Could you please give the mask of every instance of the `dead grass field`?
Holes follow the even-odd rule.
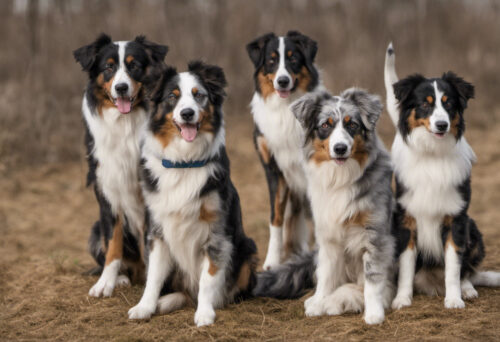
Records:
[[[253,299],[218,310],[216,324],[198,330],[193,323],[194,309],[190,307],[168,315],[155,316],[149,321],[128,321],[127,310],[137,303],[142,293],[141,286],[116,289],[112,298],[104,299],[91,298],[86,294],[97,277],[81,275],[95,265],[85,248],[90,227],[97,216],[97,207],[91,190],[84,188],[85,164],[73,162],[26,169],[0,181],[0,340],[13,341],[51,340],[62,341],[144,341],[167,340],[177,341],[200,340],[240,341],[245,339],[275,341],[386,340],[499,340],[500,289],[479,289],[480,298],[468,302],[464,310],[444,310],[442,298],[416,297],[413,306],[398,312],[388,312],[386,320],[382,325],[373,327],[365,325],[359,313],[336,317],[305,318],[303,308],[303,299],[282,301],[266,299]],[[483,268],[500,270],[500,230],[499,191],[500,179],[499,124],[486,131],[478,129],[468,130],[467,136],[480,158],[473,171],[473,200],[470,212],[477,222],[484,235],[487,253]],[[262,261],[267,247],[267,191],[263,174],[251,142],[252,126],[250,116],[230,118],[227,123],[228,149],[232,164],[232,176],[242,200],[245,229],[250,236],[256,240]],[[384,136],[387,143],[391,139],[390,132]]]

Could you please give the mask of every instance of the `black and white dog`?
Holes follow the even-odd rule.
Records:
[[[392,158],[395,170],[397,206],[394,219],[394,231],[397,241],[397,254],[399,258],[398,293],[391,306],[396,309],[411,305],[414,284],[418,291],[431,295],[445,295],[444,304],[446,308],[461,308],[465,306],[463,299],[475,298],[478,294],[473,285],[500,286],[500,273],[490,272],[478,272],[477,268],[485,255],[482,237],[474,221],[467,213],[471,197],[470,177],[472,165],[477,158],[463,135],[465,127],[464,114],[468,100],[474,97],[474,87],[452,72],[447,72],[440,78],[427,78],[416,74],[399,81],[396,74],[394,50],[391,43],[386,51],[385,76],[388,111],[397,131],[392,147]]]
[[[306,316],[329,315],[365,311],[364,318],[368,324],[378,324],[384,320],[384,309],[390,305],[393,293],[394,240],[390,232],[392,216],[392,196],[391,183],[392,173],[390,157],[376,133],[376,123],[382,111],[382,105],[378,97],[356,88],[345,90],[340,96],[332,96],[325,92],[307,94],[292,104],[291,109],[305,130],[306,144],[304,148],[308,181],[308,192],[314,217],[316,242],[319,248],[316,256],[312,253],[299,255],[273,270],[259,273],[254,295],[284,298],[292,298],[303,294],[302,290],[314,284],[313,271],[316,265],[316,292],[305,303]]]
[[[319,76],[314,61],[317,51],[317,43],[310,38],[295,31],[289,31],[286,36],[278,37],[272,32],[256,39],[247,45],[248,54],[255,67],[254,79],[256,90],[250,105],[255,124],[254,141],[266,174],[270,197],[270,237],[267,254],[264,264],[264,269],[269,269],[279,264],[283,253],[283,241],[285,254],[303,251],[308,249],[309,232],[305,220],[309,210],[307,200],[307,180],[303,166],[304,162],[302,150],[304,142],[303,130],[289,108],[291,102],[304,94],[321,88]]]
[[[147,41],[142,35],[131,41],[113,42],[109,36],[102,34],[96,41],[74,51],[75,59],[89,75],[89,81],[84,95],[82,108],[86,129],[85,141],[87,149],[88,170],[87,185],[94,185],[95,194],[100,208],[100,218],[93,226],[89,242],[89,248],[92,255],[103,270],[98,282],[90,289],[89,295],[97,297],[111,295],[117,283],[129,285],[129,278],[125,275],[119,276],[119,272],[123,271],[137,280],[144,277],[143,247],[144,235],[144,208],[139,181],[140,154],[139,149],[139,131],[146,118],[146,105],[144,99],[144,88],[153,81],[150,76],[163,66],[163,60],[169,48]]]
[[[190,62],[187,72],[177,73],[174,68],[166,70],[153,95],[151,109],[142,147],[142,167],[144,196],[148,212],[148,258],[146,287],[139,303],[129,310],[129,319],[148,319],[155,311],[165,313],[177,310],[193,300],[197,305],[194,321],[198,327],[211,324],[215,321],[215,309],[220,308],[240,295],[245,295],[255,285],[256,245],[243,231],[239,198],[230,178],[229,162],[225,147],[225,134],[222,110],[226,80],[221,68],[197,62]]]

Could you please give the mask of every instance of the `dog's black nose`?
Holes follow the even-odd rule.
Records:
[[[286,76],[280,76],[277,81],[278,85],[282,88],[284,88],[288,87],[289,83],[290,83],[290,79]]]
[[[186,109],[181,110],[180,114],[183,120],[187,121],[188,123],[193,118],[195,113],[193,109],[189,108],[184,108]]]
[[[119,83],[115,85],[115,89],[117,92],[117,93],[121,95],[122,94],[126,93],[128,90],[128,84],[124,83]]]
[[[448,127],[448,123],[445,121],[437,121],[435,125],[436,125],[437,129],[441,132],[445,132],[446,131]]]
[[[334,145],[334,151],[337,155],[341,156],[345,154],[348,148],[346,144],[342,143],[338,143]]]

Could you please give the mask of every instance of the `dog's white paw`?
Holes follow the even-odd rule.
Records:
[[[116,284],[118,286],[130,286],[131,284],[130,280],[127,276],[123,275],[119,275],[117,279]]]
[[[371,325],[384,323],[383,322],[385,317],[383,310],[382,312],[365,312],[364,319],[366,323]]]
[[[278,266],[280,265],[280,257],[278,252],[278,254],[274,253],[268,253],[266,257],[265,261],[263,265],[263,269],[266,270],[270,270],[274,269]]]
[[[457,297],[445,297],[444,304],[446,309],[458,309],[466,307],[464,302],[461,298]]]
[[[106,297],[110,297],[112,294],[116,284],[116,279],[108,279],[101,277],[95,285],[90,289],[88,294],[93,297],[99,297],[101,296]]]
[[[309,317],[319,316],[324,314],[324,307],[321,298],[315,297],[317,296],[312,296],[305,301],[304,305],[305,311],[305,315]]]
[[[152,307],[142,304],[138,304],[130,309],[128,312],[129,319],[149,319],[152,315],[154,312],[154,308],[150,308]]]
[[[199,327],[200,327],[213,324],[215,320],[216,315],[214,310],[211,308],[201,308],[199,307],[196,311],[194,319],[195,324]]]
[[[462,295],[463,299],[473,299],[478,297],[478,293],[477,290],[472,287],[468,287],[466,288],[462,288]]]
[[[412,302],[412,298],[411,296],[399,295],[400,296],[396,296],[392,302],[392,306],[391,304],[392,309],[397,310],[410,306]]]

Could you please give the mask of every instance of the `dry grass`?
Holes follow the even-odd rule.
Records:
[[[200,329],[194,328],[194,308],[188,308],[168,315],[156,316],[147,322],[128,321],[126,312],[137,303],[142,293],[142,287],[118,288],[111,299],[96,299],[87,296],[87,291],[98,278],[81,274],[95,265],[86,250],[86,240],[98,210],[91,191],[83,186],[85,168],[79,163],[64,163],[23,171],[7,179],[0,180],[0,283],[0,335],[2,340],[35,340],[46,339],[64,341],[94,341],[217,340],[223,341],[258,340],[280,341],[377,340],[497,340],[500,333],[497,323],[500,312],[500,289],[479,289],[480,298],[468,302],[465,310],[444,310],[443,299],[417,296],[412,307],[396,312],[389,312],[383,326],[370,327],[363,323],[361,315],[353,314],[336,317],[305,318],[303,307],[304,299],[283,301],[264,299],[253,299],[218,310],[215,325]],[[261,261],[267,246],[267,193],[264,176],[251,142],[251,120],[247,117],[233,117],[228,120],[228,143],[234,181],[241,197],[246,232],[257,241]],[[496,207],[500,200],[498,170],[500,166],[498,151],[500,136],[494,132],[500,128],[497,124],[489,131],[474,129],[468,132],[469,140],[479,154],[479,161],[473,172],[473,200],[470,213],[477,221],[484,234],[488,254],[483,268],[500,270],[499,230],[500,214]]]

